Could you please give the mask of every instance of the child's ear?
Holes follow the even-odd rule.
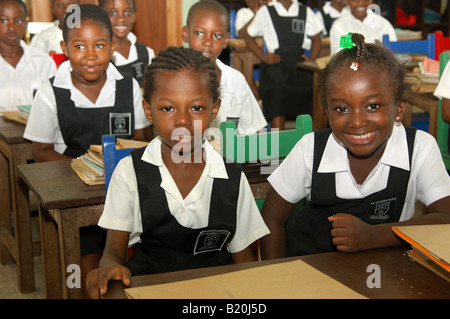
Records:
[[[212,114],[211,121],[213,121],[217,115],[221,105],[221,99],[217,99],[214,103],[213,106],[213,110]]]
[[[60,44],[60,46],[62,50],[65,55],[66,56],[68,57],[67,45],[66,44],[64,41],[61,41]]]
[[[113,39],[111,42],[111,56],[112,56],[115,50],[115,47],[116,43]]]
[[[151,113],[150,104],[144,99],[143,98],[142,104],[144,111],[145,114],[150,123],[153,123],[152,115]]]
[[[184,43],[188,43],[188,30],[187,26],[185,26],[182,28],[181,37],[182,35],[182,40]]]
[[[402,101],[398,104],[394,119],[397,122],[401,122],[403,118],[405,110],[406,110],[406,101]]]
[[[230,38],[230,32],[226,32],[228,33],[226,34],[223,48],[224,49],[226,48],[229,42]]]

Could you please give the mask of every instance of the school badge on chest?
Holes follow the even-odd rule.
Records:
[[[370,213],[369,217],[372,221],[377,222],[384,222],[388,220],[393,217],[395,208],[397,202],[397,198],[395,197],[378,201],[370,203]]]
[[[292,32],[297,34],[301,34],[304,33],[305,27],[305,21],[301,19],[293,19],[292,22]]]
[[[131,135],[131,113],[110,113],[110,134],[117,135]]]
[[[194,249],[194,255],[201,253],[215,251],[220,251],[223,247],[227,240],[231,232],[224,230],[209,230],[207,231],[201,231],[198,236],[196,242]]]

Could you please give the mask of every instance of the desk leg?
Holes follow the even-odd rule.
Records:
[[[28,187],[26,187],[24,182],[19,177],[16,173],[16,167],[22,164],[26,164],[31,155],[31,146],[27,143],[17,144],[12,146],[10,164],[10,172],[11,184],[12,198],[14,218],[14,233],[16,254],[15,258],[17,266],[18,276],[18,282],[19,290],[23,293],[31,292],[35,290],[33,252],[31,222]]]
[[[62,299],[62,289],[61,268],[57,226],[55,222],[48,211],[39,206],[39,216],[41,240],[41,248],[43,271],[44,292],[47,299]]]
[[[8,241],[12,234],[11,215],[12,210],[11,199],[9,169],[8,170],[9,164],[7,158],[2,154],[0,154],[0,204],[1,202],[0,211],[0,264],[3,265],[13,263],[15,259],[13,259],[4,242]]]

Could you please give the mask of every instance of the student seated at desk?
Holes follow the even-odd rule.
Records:
[[[63,54],[60,43],[63,41],[62,28],[63,23],[66,12],[69,5],[74,4],[79,4],[79,0],[51,0],[51,12],[57,19],[52,26],[47,29],[43,30],[41,33],[37,34],[31,39],[30,46],[39,49],[48,54],[52,52],[59,54]]]
[[[262,209],[262,216],[272,233],[261,240],[262,259],[318,253],[338,250],[348,252],[400,245],[402,241],[394,235],[391,227],[395,225],[434,224],[450,223],[450,178],[447,173],[435,138],[424,131],[403,127],[401,122],[409,89],[405,81],[405,70],[390,51],[378,45],[364,43],[364,36],[354,33],[351,40],[357,45],[349,49],[344,49],[335,55],[319,76],[319,92],[332,128],[319,130],[304,136],[297,144],[279,167],[268,179],[272,187],[268,193]],[[416,200],[427,206],[427,214],[413,218]],[[309,202],[303,209],[290,216],[296,202],[306,197]]]
[[[112,60],[117,69],[123,74],[130,75],[136,79],[142,88],[143,83],[144,71],[147,65],[150,64],[155,55],[153,50],[142,43],[137,41],[137,37],[131,31],[135,21],[136,7],[135,0],[103,0],[98,3],[109,15],[113,28],[113,40],[115,43],[115,49],[112,56]]]
[[[54,62],[49,56],[37,49],[30,47],[22,40],[27,28],[27,9],[24,3],[20,0],[0,0],[0,16],[1,20],[0,31],[0,111],[17,111],[17,105],[31,105],[35,92],[51,77],[55,75],[56,71],[56,67]]]
[[[108,230],[107,242],[99,269],[92,271],[88,276],[87,286],[91,297],[97,298],[106,292],[107,281],[111,279],[120,280],[126,285],[130,284],[131,275],[141,275],[251,261],[255,259],[250,245],[268,232],[259,212],[247,179],[241,168],[234,163],[227,163],[204,138],[205,132],[218,112],[221,103],[220,88],[214,64],[199,52],[189,48],[169,48],[158,55],[147,69],[145,80],[144,106],[147,117],[155,126],[158,136],[147,147],[135,150],[130,156],[120,161],[113,174],[107,193],[104,210],[98,224]],[[127,245],[138,244],[137,252],[125,263]]]
[[[62,49],[69,59],[60,66],[55,77],[45,84],[38,92],[32,107],[23,137],[32,141],[32,150],[35,161],[40,162],[75,158],[84,154],[91,144],[102,144],[102,134],[113,134],[120,137],[141,140],[148,140],[149,132],[149,123],[142,108],[142,96],[139,85],[136,80],[130,77],[123,77],[112,64],[110,60],[113,51],[111,22],[103,8],[90,4],[79,5],[80,19],[80,27],[70,28],[67,23],[72,13],[67,13],[63,26],[63,38]],[[96,226],[81,228],[82,275],[86,275],[89,269],[97,267],[100,254],[104,247],[105,232]]]
[[[308,59],[313,61],[318,57],[321,45],[321,35],[322,27],[311,8],[302,4],[297,0],[274,0],[259,9],[251,23],[244,30],[244,36],[249,49],[261,60],[259,86],[259,92],[262,102],[264,114],[267,121],[271,121],[272,128],[284,129],[286,120],[293,120],[300,114],[312,114],[313,96],[313,76],[311,72],[297,67],[297,63]],[[262,36],[268,52],[263,51],[254,38]],[[303,51],[311,49],[310,58]]]
[[[252,92],[243,74],[221,62],[218,58],[224,48],[226,48],[229,38],[229,26],[230,22],[228,10],[219,2],[212,0],[202,0],[191,7],[188,13],[187,22],[182,31],[182,38],[184,42],[188,44],[190,48],[202,52],[215,65],[218,79],[221,85],[222,97],[221,107],[217,115],[211,124],[208,139],[214,140],[215,144],[220,141],[220,123],[226,121],[235,121],[237,129],[239,134],[253,134],[264,128],[267,124],[262,112],[260,106]]]
[[[369,5],[373,2],[370,0],[346,0],[350,11],[345,13],[334,22],[330,30],[330,50],[332,55],[339,51],[340,40],[341,36],[346,35],[350,32],[357,32],[364,35],[367,43],[382,43],[382,39],[385,34],[389,35],[390,41],[397,41],[397,36],[393,27],[389,21],[380,15],[375,13],[369,9]]]

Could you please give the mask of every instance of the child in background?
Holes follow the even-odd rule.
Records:
[[[449,83],[450,79],[450,63],[447,64],[440,78],[439,83],[434,93],[436,97],[442,100],[441,109],[441,114],[444,121],[450,123],[450,87]],[[448,133],[449,134],[448,143],[448,148],[450,151],[450,129]]]
[[[30,46],[41,50],[47,54],[55,53],[58,54],[63,54],[61,47],[61,43],[63,40],[62,31],[62,27],[65,15],[67,11],[68,6],[73,4],[77,4],[80,2],[77,0],[51,0],[51,11],[57,19],[54,23],[54,25],[42,31],[41,33],[37,34],[31,39]]]
[[[240,167],[233,163],[227,163],[203,137],[211,122],[218,113],[220,105],[220,88],[214,64],[199,52],[189,48],[178,48],[170,47],[155,58],[146,73],[143,103],[147,117],[154,125],[158,135],[147,147],[136,150],[128,157],[120,161],[113,174],[99,225],[108,229],[108,236],[104,253],[98,269],[91,272],[88,277],[88,289],[92,298],[98,298],[106,292],[107,281],[111,279],[120,280],[128,286],[132,276],[251,261],[255,260],[250,245],[268,232],[256,205],[248,182]],[[127,246],[139,243],[136,254],[125,263]],[[214,242],[204,242],[208,238],[215,238]]]
[[[401,122],[409,89],[405,81],[405,70],[390,51],[378,45],[364,43],[364,36],[353,33],[352,40],[357,46],[337,53],[319,76],[318,89],[332,128],[318,130],[303,137],[279,167],[268,179],[272,187],[268,194],[262,209],[262,215],[272,233],[261,240],[261,252],[264,259],[332,251],[337,250],[347,252],[400,245],[402,241],[396,237],[390,227],[396,225],[438,224],[450,222],[450,178],[446,172],[439,149],[434,138],[424,131],[403,127]],[[427,206],[427,214],[413,218],[416,200]],[[309,202],[303,209],[290,215],[295,203],[306,197]]]
[[[113,63],[122,74],[134,77],[142,87],[145,67],[150,63],[154,56],[154,50],[137,41],[137,37],[131,32],[135,21],[136,5],[134,0],[102,0],[99,3],[108,14],[112,23],[113,31],[113,39],[115,43],[115,49],[112,58]]]
[[[332,0],[330,1],[326,1],[324,5],[321,9],[316,12],[316,16],[323,26],[322,36],[325,37],[329,35],[331,27],[334,21],[338,18],[350,10],[347,8],[345,0]]]
[[[238,10],[236,14],[235,27],[236,32],[236,36],[241,38],[245,35],[240,31],[251,22],[254,16],[260,7],[264,5],[269,1],[267,0],[245,0],[247,7],[244,7]]]
[[[217,115],[211,124],[211,130],[209,130],[209,138],[215,144],[220,141],[220,123],[224,121],[235,121],[237,129],[239,134],[253,134],[264,128],[267,124],[260,107],[247,82],[243,74],[221,62],[218,58],[222,51],[227,45],[229,38],[229,25],[230,21],[228,11],[223,5],[216,1],[206,0],[201,0],[190,8],[187,19],[187,23],[182,30],[182,38],[184,42],[188,44],[190,48],[202,52],[204,56],[208,57],[215,66],[222,92],[221,107]]]
[[[72,13],[67,13],[63,26],[64,41],[62,47],[69,60],[61,65],[54,79],[46,83],[38,92],[32,107],[23,137],[32,141],[33,156],[36,162],[41,162],[74,158],[86,153],[91,144],[101,144],[102,134],[113,134],[119,137],[148,140],[149,123],[142,108],[142,95],[137,81],[130,77],[123,77],[109,61],[113,52],[111,23],[105,11],[98,6],[91,4],[79,5],[80,19],[80,27],[69,28],[67,22]],[[97,267],[104,245],[105,232],[97,226],[93,227],[84,227],[80,229],[81,237],[82,268],[83,281],[89,270]]]
[[[53,61],[49,56],[34,48],[27,46],[23,39],[28,25],[27,18],[27,9],[24,3],[20,0],[0,0],[0,107],[0,111],[16,111],[18,105],[31,105],[36,91],[51,77],[55,75],[56,71],[56,67]]]
[[[330,30],[330,51],[332,55],[339,51],[340,41],[341,36],[346,35],[350,32],[357,32],[361,34],[365,37],[367,43],[382,43],[382,39],[385,34],[389,35],[390,41],[397,41],[397,37],[394,28],[388,20],[368,8],[372,1],[370,0],[346,0],[350,11],[344,14],[334,22]]]
[[[314,13],[311,9],[295,0],[275,0],[260,8],[244,33],[245,40],[250,50],[261,60],[259,84],[259,91],[266,120],[272,122],[272,128],[284,129],[286,120],[294,119],[300,114],[312,114],[313,88],[313,82],[312,73],[297,67],[297,63],[306,60],[315,60],[319,55],[321,44],[321,35],[322,27]],[[262,36],[268,52],[265,52],[257,44],[254,37]],[[307,49],[312,48],[309,59],[303,52]]]

